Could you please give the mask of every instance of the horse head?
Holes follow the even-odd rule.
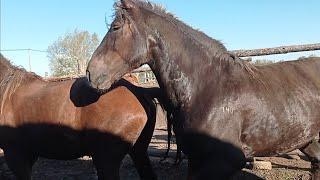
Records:
[[[142,14],[144,10],[141,7],[141,2],[136,0],[122,0],[116,4],[116,15],[114,21],[113,21],[109,30],[101,43],[92,56],[87,69],[87,76],[94,88],[101,89],[108,89],[114,82],[119,80],[125,74],[149,62],[152,57],[151,49],[154,43],[155,39],[148,31],[150,31],[146,23],[147,19]]]

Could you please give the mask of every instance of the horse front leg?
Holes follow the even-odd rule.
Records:
[[[320,142],[315,139],[306,146],[300,149],[309,159],[311,162],[313,178],[311,179],[316,180],[320,180]]]
[[[24,149],[20,146],[14,145],[10,145],[4,149],[4,156],[6,161],[9,168],[13,173],[16,176],[17,180],[31,180],[32,167],[36,160],[37,160],[37,156],[36,156]]]
[[[188,163],[189,168],[188,175],[188,179],[202,180],[203,179],[228,179],[232,177],[245,166],[245,157],[242,151],[238,148],[233,145],[205,135],[197,133],[184,133],[182,137],[182,149],[184,153],[188,156]]]
[[[153,133],[155,128],[156,118],[156,109],[153,105],[153,102],[149,102],[150,108],[147,114],[148,114],[148,120],[145,126],[138,139],[134,145],[131,150],[130,155],[133,161],[141,179],[149,180],[153,180],[157,179],[157,177],[152,167],[148,154],[148,148],[152,138]]]

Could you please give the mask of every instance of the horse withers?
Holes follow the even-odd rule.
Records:
[[[92,156],[94,164],[97,169],[99,179],[119,179],[119,170],[120,164],[125,155],[129,153],[142,179],[157,179],[152,169],[147,152],[148,147],[155,127],[156,107],[152,97],[148,96],[148,92],[142,92],[143,88],[136,90],[126,81],[115,86],[108,92],[102,95],[94,89],[90,87],[86,78],[64,80],[46,81],[35,75],[13,66],[1,54],[0,65],[0,147],[4,150],[5,160],[17,179],[22,180],[31,179],[31,170],[32,166],[39,156],[53,159],[66,160],[78,158],[85,155]]]
[[[177,139],[181,143],[182,151],[188,156],[190,168],[189,172],[190,176],[196,179],[210,178],[225,179],[229,177],[245,165],[245,157],[275,155],[301,148],[313,161],[315,176],[320,174],[319,165],[319,141],[312,141],[320,132],[320,58],[309,58],[302,60],[279,63],[263,66],[255,66],[241,60],[228,52],[220,42],[211,39],[203,33],[193,29],[177,19],[161,7],[141,0],[122,0],[116,3],[116,16],[110,28],[103,41],[94,53],[88,66],[88,77],[92,86],[98,89],[107,89],[123,75],[144,64],[149,64],[156,76],[160,86],[166,93],[174,108],[174,117]]]

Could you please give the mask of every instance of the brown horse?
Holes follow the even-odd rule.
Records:
[[[121,0],[116,6],[116,16],[106,36],[93,55],[88,67],[88,77],[92,86],[98,89],[107,89],[124,74],[146,63],[150,65],[156,76],[160,86],[165,90],[174,107],[174,115],[176,134],[181,143],[183,152],[188,155],[190,168],[190,177],[197,179],[209,178],[226,179],[236,171],[242,168],[246,157],[271,155],[276,155],[300,148],[311,158],[316,171],[315,175],[319,174],[320,147],[317,141],[310,142],[319,134],[320,128],[320,58],[310,58],[303,60],[279,63],[256,67],[241,60],[228,52],[222,44],[217,41],[210,41],[203,33],[197,32],[161,8],[153,4],[138,0]]]
[[[0,146],[4,151],[7,164],[19,180],[31,179],[31,169],[33,164],[39,156],[48,158],[65,160],[77,158],[87,154],[93,157],[93,161],[97,169],[99,179],[119,179],[119,170],[120,164],[125,155],[129,153],[135,164],[142,179],[156,179],[150,163],[147,151],[155,126],[156,106],[152,98],[148,93],[155,95],[152,91],[134,86],[127,81],[123,80],[107,93],[102,95],[90,87],[86,78],[79,78],[75,80],[51,81],[46,81],[35,75],[13,66],[1,55],[0,64]]]

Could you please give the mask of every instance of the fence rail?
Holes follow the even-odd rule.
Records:
[[[232,53],[239,57],[243,57],[260,56],[266,55],[283,54],[291,53],[295,52],[312,51],[320,50],[320,43],[315,43],[317,44],[296,45],[288,46],[283,46],[272,48],[267,48],[248,50],[235,50],[230,52]]]
[[[315,44],[295,45],[287,46],[283,46],[271,48],[267,48],[248,50],[237,50],[229,51],[233,54],[239,57],[244,57],[261,56],[266,55],[285,54],[297,52],[312,51],[320,50],[320,43],[315,43]],[[139,73],[148,71],[152,70],[148,67],[141,67],[131,72],[134,73]]]

